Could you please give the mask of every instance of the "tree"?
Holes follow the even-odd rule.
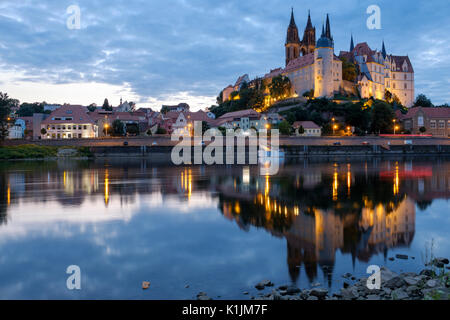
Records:
[[[126,130],[128,134],[133,135],[139,135],[139,129],[138,125],[134,124],[127,124],[126,126]]]
[[[41,129],[41,134],[43,135],[47,134],[47,130],[44,128]]]
[[[91,104],[86,108],[90,111],[88,112],[93,112],[97,109],[97,105],[94,103]]]
[[[419,94],[416,98],[414,105],[415,106],[419,106],[427,108],[428,107],[434,107],[434,106],[429,98],[424,94]]]
[[[123,122],[118,119],[117,119],[113,121],[112,126],[112,135],[119,136],[120,136],[124,135],[125,127]]]
[[[112,111],[112,106],[110,106],[107,98],[105,98],[102,108],[103,109],[107,111]]]
[[[371,117],[370,112],[367,108],[363,108],[363,103],[351,103],[348,105],[346,105],[347,111],[345,118],[345,122],[349,125],[359,129],[364,132],[370,130],[370,125]]]
[[[371,128],[372,132],[377,133],[391,132],[392,130],[393,120],[395,116],[392,106],[383,101],[376,100],[372,107],[371,113],[372,117]]]
[[[314,96],[314,89],[310,89],[312,90],[305,91],[303,94],[303,97],[307,98],[308,100],[313,98]]]
[[[300,126],[298,129],[298,133],[301,135],[305,133],[305,130],[303,126]]]
[[[40,103],[37,102],[33,103],[22,103],[20,106],[19,110],[17,111],[17,115],[20,117],[29,117],[33,116],[34,113],[44,113],[44,107],[45,103]]]
[[[8,97],[7,93],[4,93],[0,92],[0,140],[4,140],[8,134],[8,123],[10,120],[9,116],[10,118],[11,109],[14,105],[15,104],[15,100]]]
[[[157,132],[156,130],[156,134],[165,134],[167,133],[166,129],[162,128],[163,127],[158,127]]]
[[[288,121],[284,120],[279,124],[279,130],[282,135],[290,135],[291,131],[291,126]]]
[[[358,75],[356,65],[349,61],[344,57],[342,59],[341,57],[342,65],[342,79],[345,80],[349,81],[354,82],[356,81],[357,73]]]
[[[422,134],[426,132],[426,127],[423,126],[419,128],[420,133],[422,133]]]
[[[291,83],[288,77],[281,75],[280,75],[273,78],[271,84],[269,85],[269,89],[271,97],[277,100],[283,99],[284,98],[290,95],[291,89]]]
[[[165,113],[169,112],[169,107],[167,106],[162,106],[161,111],[159,111],[163,114],[167,114]]]

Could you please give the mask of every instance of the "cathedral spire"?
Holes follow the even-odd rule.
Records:
[[[354,49],[354,43],[353,36],[351,33],[351,40],[350,47],[350,51],[351,53]]]
[[[387,55],[386,52],[384,40],[383,39],[382,46],[382,54],[384,59],[385,59]]]
[[[291,17],[289,27],[295,27],[296,29],[296,25],[294,17],[293,7],[291,7]]]
[[[307,24],[306,28],[308,29],[312,29],[313,28],[312,25],[310,14],[310,10],[308,10],[308,17]]]
[[[327,14],[326,22],[326,26],[325,35],[327,38],[332,39],[331,35],[331,31],[329,19],[329,15]]]

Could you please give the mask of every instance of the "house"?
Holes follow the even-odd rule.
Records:
[[[85,138],[94,138],[98,137],[98,127],[90,116],[86,107],[77,105],[64,105],[54,111],[45,119],[40,124],[41,129],[39,133],[41,135],[41,139],[62,139]]]
[[[261,128],[265,128],[266,123],[264,119],[261,119],[261,114],[256,111],[252,109],[247,109],[234,112],[230,112],[223,115],[214,121],[212,123],[212,127],[216,128],[223,127],[229,130],[235,130],[239,128],[245,131],[249,130],[251,128],[258,130]]]
[[[318,125],[311,121],[297,121],[293,123],[293,127],[297,136],[321,137],[321,129]],[[303,133],[299,132],[302,130],[300,130],[301,126],[303,129]]]
[[[8,139],[23,139],[25,135],[26,125],[25,120],[18,118],[20,119],[16,119],[14,124],[8,128]]]
[[[177,105],[168,106],[170,105],[163,105],[162,108],[167,110],[167,112],[189,112],[190,108],[190,106],[186,103],[181,103]]]
[[[194,127],[194,122],[198,121],[202,122],[206,122],[208,125],[213,124],[214,120],[209,117],[206,112],[202,111],[195,112],[168,112],[165,116],[169,119],[167,120],[172,122],[171,127],[169,131],[171,133],[176,131],[181,134],[184,132],[190,132]]]
[[[420,128],[424,126],[426,134],[431,134],[434,136],[439,136],[450,137],[450,108],[440,107],[425,108],[418,106],[420,107],[414,107],[409,109],[407,114],[403,114],[399,111],[396,111],[396,115],[399,121],[403,124],[404,130],[416,134],[421,133]]]

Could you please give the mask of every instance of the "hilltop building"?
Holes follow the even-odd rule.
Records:
[[[233,92],[239,91],[245,81],[252,87],[257,83],[263,82],[266,86],[265,97],[265,104],[269,105],[274,102],[267,88],[273,78],[281,75],[289,78],[292,86],[291,98],[312,92],[314,97],[322,97],[333,98],[335,94],[346,93],[354,95],[359,93],[362,98],[368,98],[373,97],[384,101],[386,91],[390,92],[392,97],[397,96],[403,106],[410,107],[414,104],[414,71],[409,56],[398,56],[387,54],[384,42],[381,51],[373,50],[365,42],[354,45],[353,36],[351,36],[350,51],[340,51],[339,57],[334,52],[334,40],[332,35],[329,15],[326,16],[326,23],[322,27],[320,38],[316,40],[316,30],[312,23],[311,17],[309,13],[301,41],[292,9],[290,21],[287,31],[285,46],[285,67],[273,69],[262,77],[250,81],[247,74],[240,76],[234,86],[230,85],[222,90],[222,102],[232,99],[239,99],[239,95],[232,95]],[[343,80],[342,58],[357,65],[357,78],[355,82]]]
[[[387,55],[384,40],[381,51],[371,49],[366,42],[360,43],[354,46],[353,36],[351,36],[350,47],[350,51],[341,51],[338,57],[344,58],[358,66],[359,72],[357,80],[357,86],[362,98],[368,98],[372,97],[383,100],[385,97],[386,90],[398,97],[402,105],[409,107],[413,105],[415,97],[414,86],[414,70],[408,56],[403,56]]]

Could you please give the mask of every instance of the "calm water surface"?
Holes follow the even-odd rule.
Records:
[[[369,159],[355,160],[322,158],[296,161],[284,164],[277,175],[272,177],[260,176],[258,166],[208,166],[176,167],[152,164],[143,160],[126,161],[122,160],[0,163],[0,299],[7,299],[192,299],[201,290],[213,298],[232,299],[245,299],[244,290],[256,295],[255,283],[268,278],[277,285],[295,283],[302,288],[308,288],[317,282],[333,291],[342,287],[342,275],[347,272],[364,277],[367,266],[372,264],[385,265],[397,271],[416,271],[422,268],[424,258],[432,243],[434,255],[450,257],[448,241],[450,226],[450,159]],[[79,265],[82,273],[81,290],[72,292],[66,288],[66,268],[70,265]],[[410,255],[416,259],[389,261],[397,253]],[[140,284],[145,280],[151,281],[151,289],[143,291]]]

